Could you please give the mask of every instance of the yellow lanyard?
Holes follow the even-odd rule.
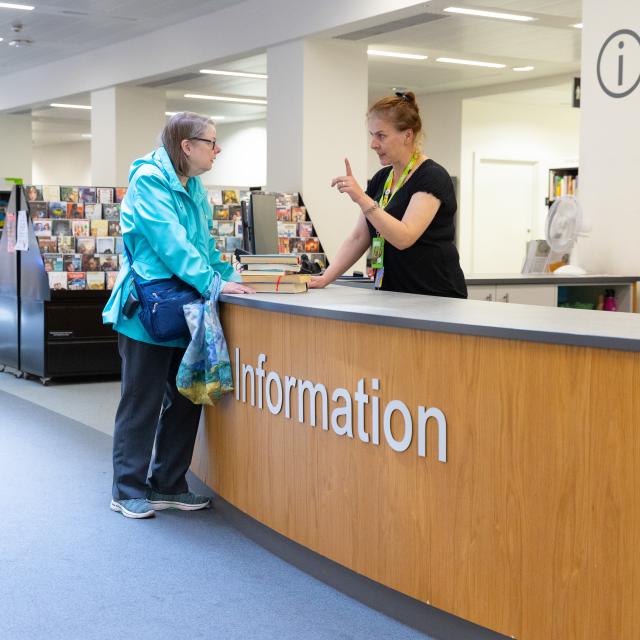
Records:
[[[419,155],[417,150],[412,156],[402,173],[392,193],[391,190],[391,185],[393,181],[394,174],[393,167],[391,170],[385,182],[382,195],[379,201],[379,205],[383,209],[387,206],[393,197],[404,183],[408,175],[417,161]]]

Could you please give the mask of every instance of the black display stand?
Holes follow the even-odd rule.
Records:
[[[5,221],[5,229],[0,240],[0,367],[14,369],[19,375],[20,369],[19,337],[20,315],[19,283],[20,279],[20,252],[8,252],[9,235],[6,231],[6,219]],[[7,214],[17,214],[22,205],[26,208],[26,199],[23,187],[15,186],[12,190],[7,209]]]
[[[39,377],[44,384],[52,378],[92,375],[116,375],[120,373],[120,359],[117,346],[117,335],[110,325],[103,325],[101,314],[111,292],[107,290],[51,290],[30,217],[28,223],[28,250],[8,254],[4,236],[0,245],[0,311],[3,317],[0,327],[0,362],[23,373]],[[18,205],[25,202],[23,190],[18,188]],[[12,277],[3,277],[6,262],[8,266],[7,274],[13,273]]]

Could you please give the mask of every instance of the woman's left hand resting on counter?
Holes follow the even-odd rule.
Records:
[[[252,294],[257,292],[255,290],[241,283],[231,281],[226,283],[221,293],[230,294]]]
[[[349,161],[345,158],[346,175],[337,177],[332,180],[331,186],[337,186],[340,193],[346,193],[354,203],[358,204],[366,218],[384,239],[398,249],[402,250],[411,247],[426,230],[435,216],[441,204],[440,200],[429,193],[418,192],[413,195],[407,208],[401,220],[397,219],[378,206],[377,202],[366,194],[353,176]]]

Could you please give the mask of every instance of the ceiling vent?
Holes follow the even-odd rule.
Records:
[[[354,41],[372,37],[427,23],[433,21],[449,18],[450,16],[438,14],[426,13],[409,17],[371,27],[350,32],[336,37],[338,39],[350,40]]]

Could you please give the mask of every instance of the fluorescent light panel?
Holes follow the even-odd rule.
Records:
[[[0,2],[0,8],[21,10],[30,11],[34,10],[34,6],[18,4]]]
[[[78,109],[91,110],[92,108],[91,106],[85,105],[78,105],[63,103],[51,103],[50,106],[52,107],[61,108]]]
[[[429,57],[425,55],[406,53],[402,53],[369,49],[367,51],[368,55],[397,58],[405,59],[418,60],[424,60]]]
[[[535,67],[533,66],[524,66],[520,67],[513,67],[512,70],[518,72],[525,72],[534,70]]]
[[[86,138],[92,138],[92,134],[88,133],[83,133],[82,132],[81,137]]]
[[[265,74],[246,72],[229,71],[225,70],[219,70],[201,69],[200,73],[204,74],[225,76],[242,77],[258,79],[267,79],[269,75]]]
[[[436,62],[450,63],[453,64],[465,65],[482,67],[493,68],[504,68],[507,66],[504,64],[494,63],[479,61],[450,58],[442,57],[436,59]]]
[[[583,28],[583,24],[581,23],[577,23],[572,25],[571,26],[578,29],[582,29]]]
[[[537,20],[534,18],[529,16],[492,11],[480,10],[457,7],[449,7],[442,10],[446,12],[481,17],[500,19],[523,22],[527,22]]]
[[[268,100],[261,99],[241,98],[221,96],[217,96],[198,94],[184,94],[185,99],[186,98],[208,100],[217,101],[237,103],[245,104],[266,105]]]

